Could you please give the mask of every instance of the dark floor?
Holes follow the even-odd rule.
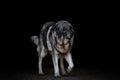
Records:
[[[119,74],[118,73],[114,73],[114,72],[95,69],[79,69],[77,68],[73,70],[71,74],[68,75],[70,76],[64,76],[63,78],[63,76],[60,78],[55,78],[53,73],[53,69],[49,68],[51,69],[45,69],[46,76],[45,74],[45,76],[41,76],[37,74],[37,70],[29,69],[22,69],[16,70],[18,69],[14,70],[16,69],[12,70],[13,69],[3,72],[5,71],[1,72],[0,71],[1,76],[0,74],[0,80],[120,80]]]

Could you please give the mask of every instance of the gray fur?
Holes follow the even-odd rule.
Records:
[[[39,56],[39,74],[44,74],[42,70],[42,62],[43,58],[48,54],[48,51],[52,56],[53,63],[54,67],[54,72],[56,77],[60,77],[60,73],[58,64],[58,60],[60,57],[60,64],[62,72],[62,75],[66,75],[67,73],[71,72],[72,68],[73,70],[74,65],[72,59],[71,49],[73,44],[74,36],[74,31],[72,26],[68,21],[62,20],[55,23],[56,22],[48,22],[44,24],[42,29],[41,30],[39,38],[38,36],[32,36],[31,38],[33,42],[37,45],[37,49]],[[65,58],[69,65],[67,69],[67,72],[65,71],[63,61],[64,57]]]

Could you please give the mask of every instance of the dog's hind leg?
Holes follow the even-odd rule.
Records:
[[[39,52],[38,60],[39,58],[38,63],[39,73],[40,75],[44,75],[44,73],[42,69],[42,62],[44,57],[46,56],[47,52],[46,52],[44,47],[42,47],[41,50],[40,54]]]

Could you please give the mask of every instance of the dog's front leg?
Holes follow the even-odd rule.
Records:
[[[63,62],[64,58],[64,56],[60,56],[60,63],[62,74],[63,75],[67,75],[67,74],[64,67],[64,62],[63,64],[64,60]]]
[[[55,77],[60,77],[59,69],[58,62],[58,53],[55,49],[54,52],[52,54],[53,63],[54,67],[54,71]]]
[[[68,53],[65,57],[65,58],[69,65],[67,69],[67,71],[69,74],[72,70],[74,66],[72,58],[71,53]]]

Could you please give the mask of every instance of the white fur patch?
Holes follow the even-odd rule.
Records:
[[[48,50],[51,51],[52,51],[52,47],[50,43],[49,36],[50,32],[52,28],[52,26],[51,26],[48,31],[47,34],[47,42]]]

